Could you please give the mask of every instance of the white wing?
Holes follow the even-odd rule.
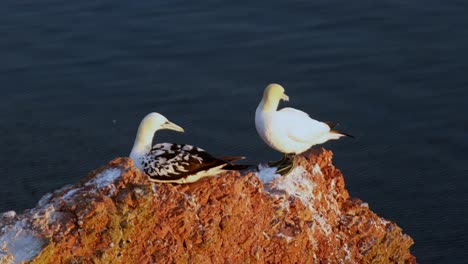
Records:
[[[282,109],[281,108],[278,112],[286,113],[288,114],[295,115],[299,116],[302,115],[309,118],[311,117],[306,113],[300,110],[292,108],[287,107]]]
[[[317,139],[321,137],[330,131],[329,125],[310,118],[308,114],[302,111],[292,108],[285,108],[277,112],[278,116],[281,120],[281,124],[286,128],[286,133],[289,138],[295,141],[307,143],[313,143]]]

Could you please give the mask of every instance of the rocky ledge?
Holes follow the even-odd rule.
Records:
[[[274,168],[260,167],[260,171],[241,172],[233,171],[185,185],[153,184],[135,168],[130,158],[116,158],[104,167],[92,172],[88,177],[76,185],[64,187],[43,197],[35,208],[18,215],[13,210],[0,215],[0,263],[258,263],[416,263],[409,250],[414,241],[394,223],[378,216],[369,209],[367,203],[349,197],[342,173],[331,164],[332,152],[322,149],[307,153],[299,157],[299,166],[292,173],[283,177],[274,174]]]

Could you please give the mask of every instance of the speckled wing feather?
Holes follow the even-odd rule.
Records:
[[[215,158],[202,149],[190,145],[180,144],[162,143],[160,144],[156,144],[151,150],[143,159],[143,170],[152,180],[159,181],[168,181],[172,182],[184,179],[201,171],[209,170],[209,169],[228,164],[226,161]]]

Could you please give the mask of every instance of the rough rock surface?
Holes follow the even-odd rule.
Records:
[[[323,149],[305,154],[299,158],[300,166],[284,178],[274,174],[274,169],[268,168],[242,173],[234,171],[186,185],[152,184],[136,169],[129,158],[118,158],[92,173],[77,185],[64,187],[43,197],[35,208],[18,215],[12,211],[0,215],[0,263],[20,263],[27,260],[33,263],[377,263],[416,263],[415,259],[408,250],[414,241],[395,224],[378,216],[369,209],[366,203],[349,197],[341,172],[331,164],[332,152]]]

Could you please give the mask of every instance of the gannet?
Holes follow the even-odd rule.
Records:
[[[242,165],[233,165],[229,162],[242,159],[244,157],[232,157],[216,158],[200,148],[185,144],[161,143],[151,147],[154,135],[157,130],[168,129],[180,132],[184,132],[183,128],[167,120],[167,118],[158,113],[150,113],[141,121],[130,157],[134,162],[135,166],[149,176],[149,180],[155,182],[178,183],[187,183],[194,182],[203,177],[214,175],[226,170],[235,169],[242,169],[246,167]]]
[[[305,112],[289,107],[277,110],[280,100],[288,101],[289,97],[285,94],[285,90],[280,84],[269,84],[264,91],[263,97],[256,110],[255,117],[255,121],[256,129],[259,135],[268,146],[286,155],[291,154],[294,156],[303,152],[315,145],[324,143],[329,140],[338,139],[344,136],[353,137],[350,135],[333,129],[337,123],[329,122],[321,122],[313,119]]]

